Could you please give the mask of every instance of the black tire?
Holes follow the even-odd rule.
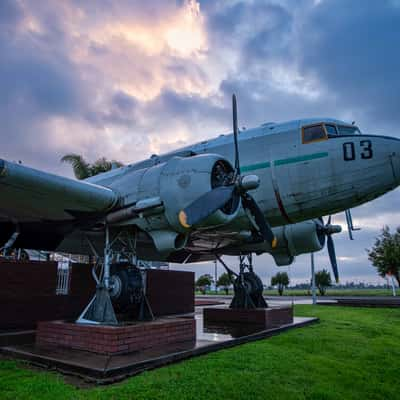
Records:
[[[30,260],[30,259],[29,255],[27,251],[23,249],[21,249],[20,260],[20,261],[29,262]]]
[[[267,306],[267,305],[263,297],[263,290],[264,288],[261,280],[260,277],[253,272],[246,272],[244,277],[245,281],[251,288],[249,294],[255,306],[263,308]]]
[[[263,292],[263,285],[261,280],[258,275],[252,272],[248,272],[244,273],[244,280],[250,285],[251,289],[249,294],[251,295],[255,294],[257,295]]]
[[[111,299],[117,311],[124,312],[130,305],[139,304],[143,296],[143,281],[140,270],[132,265],[122,264],[114,264],[111,269],[111,284],[113,288],[110,293]]]
[[[117,311],[122,311],[128,307],[130,303],[129,284],[129,278],[128,273],[126,269],[116,269],[111,275],[111,283],[114,287],[110,293],[111,299]]]

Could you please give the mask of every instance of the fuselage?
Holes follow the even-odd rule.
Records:
[[[400,140],[394,137],[361,134],[357,127],[338,120],[324,118],[316,119],[298,120],[280,124],[267,123],[257,128],[241,131],[239,137],[241,170],[243,174],[255,174],[260,178],[261,184],[252,194],[266,215],[269,222],[274,226],[284,225],[339,212],[359,205],[371,200],[397,187],[400,182]],[[234,147],[232,134],[227,134],[183,148],[159,157],[160,159],[190,152],[195,154],[208,153],[220,154],[233,162]],[[105,180],[100,176],[91,179],[101,185]]]

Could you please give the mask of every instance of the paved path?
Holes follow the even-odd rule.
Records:
[[[287,305],[292,303],[297,304],[312,304],[312,299],[308,297],[288,297],[290,296],[284,297],[277,297],[269,296],[271,297],[264,296],[267,302],[272,305]],[[227,304],[231,302],[233,295],[224,296],[226,295],[196,295],[196,300],[206,300],[219,302],[223,302]]]

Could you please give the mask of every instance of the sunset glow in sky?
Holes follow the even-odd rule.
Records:
[[[252,127],[267,121],[280,121],[305,117],[327,116],[356,122],[364,132],[400,136],[400,114],[400,2],[396,0],[369,1],[355,0],[241,0],[178,0],[174,1],[146,0],[53,1],[1,0],[0,5],[0,115],[1,158],[20,160],[26,165],[71,177],[70,167],[59,162],[64,153],[78,152],[91,161],[101,156],[126,162],[132,162],[229,131],[231,122],[230,97],[233,92],[238,95],[240,126]],[[395,191],[374,202],[354,210],[355,223],[363,228],[350,243],[345,232],[335,237],[343,281],[353,279],[379,281],[367,260],[365,251],[384,224],[400,226],[399,193]],[[309,275],[309,256],[299,257],[291,272],[293,279],[306,280]],[[257,257],[256,265],[266,280],[277,270],[269,256]],[[326,251],[317,254],[317,264],[328,268]],[[210,272],[210,265],[201,265],[196,271]],[[344,222],[343,216],[337,216],[334,222]]]

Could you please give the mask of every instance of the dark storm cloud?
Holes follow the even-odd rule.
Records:
[[[198,95],[179,93],[169,89],[166,89],[146,107],[146,111],[150,114],[158,116],[163,115],[173,119],[179,118],[184,122],[189,124],[201,122],[201,119],[206,117],[210,119],[219,120],[223,121],[223,115],[224,109],[217,105],[213,104],[213,99],[209,97],[203,98]]]
[[[211,19],[210,25],[215,28],[215,32],[232,41],[243,41],[242,54],[243,66],[246,62],[267,61],[271,56],[275,57],[279,54],[284,57],[288,56],[287,36],[291,31],[293,23],[293,17],[284,7],[270,2],[256,2],[250,5],[243,3],[238,3],[226,9]]]
[[[279,56],[286,59],[291,51],[287,41],[293,26],[293,17],[283,6],[270,1],[263,2],[250,2],[226,3],[225,7],[212,8],[210,5],[208,8],[210,14],[207,19],[209,28],[209,33],[220,46],[240,47],[240,69],[245,69],[255,62],[268,62],[271,56],[275,58]]]
[[[309,115],[354,116],[367,128],[374,130],[378,127],[393,129],[400,122],[398,108],[400,101],[400,81],[397,74],[400,69],[400,53],[397,49],[400,42],[400,8],[395,1],[370,2],[358,1],[349,2],[344,0],[332,1],[327,0],[315,5],[309,1],[294,4],[285,2],[278,5],[273,2],[240,2],[222,7],[206,3],[205,7],[212,14],[208,16],[210,34],[217,42],[230,47],[239,55],[238,67],[221,84],[221,91],[241,90],[246,101],[250,99],[254,113],[258,113],[263,104],[268,105],[280,104],[281,110],[273,110],[275,115],[291,118],[290,110],[295,114],[303,115],[303,108]],[[315,102],[307,98],[305,107],[300,95],[295,95],[294,107],[286,107],[282,113],[282,105],[293,99],[293,94],[268,86],[269,74],[277,64],[296,67],[305,79],[314,78],[323,95]],[[256,96],[257,102],[251,101]]]
[[[65,59],[57,59],[50,57],[44,56],[25,44],[18,47],[18,52],[15,47],[4,44],[0,49],[4,61],[0,65],[0,84],[2,89],[0,92],[0,103],[10,105],[10,103],[19,107],[19,111],[24,115],[24,107],[33,108],[38,112],[53,114],[68,114],[76,112],[80,107],[79,98],[76,88],[78,86],[79,80],[74,73],[73,66]]]
[[[48,146],[48,136],[57,132],[49,133],[43,123],[49,118],[59,116],[66,118],[73,117],[80,113],[83,104],[81,94],[83,87],[80,81],[79,74],[75,67],[64,54],[58,51],[54,53],[43,50],[43,42],[29,35],[19,35],[15,32],[11,36],[0,23],[0,52],[1,56],[0,69],[0,109],[2,149],[2,156],[11,159],[21,159],[48,169],[54,164],[54,156]],[[35,157],[39,162],[34,163]]]
[[[0,26],[3,25],[15,26],[15,25],[20,19],[22,15],[22,11],[19,6],[19,4],[12,0],[2,0],[0,3]]]
[[[110,125],[123,126],[132,128],[135,127],[135,120],[137,116],[139,104],[138,100],[134,97],[120,90],[118,90],[107,98],[108,102],[105,106],[105,111],[101,108],[97,109],[93,108],[89,109],[85,115],[85,119],[89,124],[102,129]]]
[[[324,116],[338,116],[334,101],[330,96],[325,97],[322,103],[320,96],[308,96],[296,91],[288,92],[280,88],[266,77],[264,80],[253,78],[250,74],[241,78],[237,77],[233,75],[221,82],[220,90],[224,97],[229,98],[232,93],[236,93],[238,98],[239,115],[240,123],[248,127],[253,127],[265,122],[279,122],[294,119]]]
[[[117,91],[119,92],[115,93],[112,99],[112,102],[117,109],[121,112],[126,112],[131,113],[137,105],[138,103],[136,99],[121,91]]]
[[[301,60],[302,68],[306,71],[315,73],[323,85],[338,96],[338,107],[359,109],[369,123],[375,119],[399,123],[400,83],[399,77],[400,63],[400,53],[398,49],[400,41],[400,6],[393,1],[377,1],[367,2],[359,0],[350,2],[343,0],[336,1],[324,1],[318,6],[313,9],[304,23],[299,39],[302,43]]]

